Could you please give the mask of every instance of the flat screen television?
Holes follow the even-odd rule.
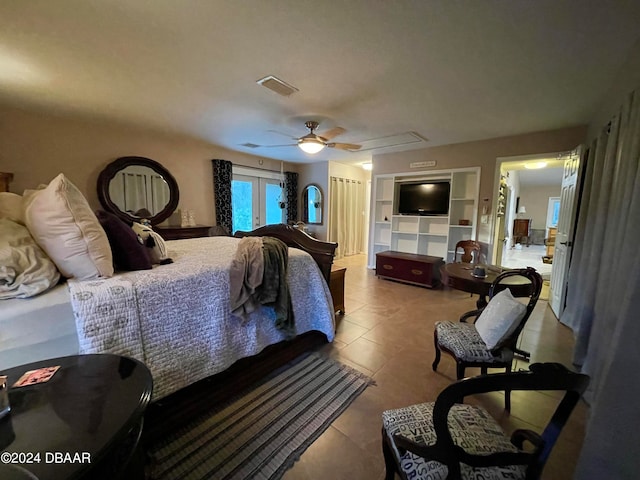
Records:
[[[399,183],[399,194],[398,213],[410,215],[445,215],[449,213],[450,181],[424,181],[426,182],[408,183]]]

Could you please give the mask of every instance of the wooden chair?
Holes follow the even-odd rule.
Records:
[[[457,242],[454,252],[454,257],[453,262],[458,262],[457,258],[459,250],[463,250],[460,260],[461,262],[478,264],[479,261],[481,246],[479,242],[472,240],[465,240]]]
[[[464,378],[466,367],[481,367],[481,374],[486,374],[489,368],[503,368],[507,372],[511,372],[514,353],[520,353],[516,346],[518,338],[533,310],[539,297],[542,286],[542,279],[539,273],[531,267],[509,270],[501,274],[495,279],[490,288],[488,305],[482,309],[467,312],[460,317],[460,322],[437,322],[434,332],[435,358],[432,367],[435,372],[441,358],[441,351],[451,355],[457,363],[457,380]],[[507,279],[514,276],[526,277],[531,283],[529,299],[522,317],[513,330],[509,330],[507,335],[494,347],[489,348],[476,329],[475,323],[483,312],[491,303],[491,299],[501,291],[509,287],[503,282]],[[505,409],[510,412],[510,393],[507,389],[505,393]],[[500,322],[501,318],[487,319],[492,322]],[[468,319],[472,319],[473,323],[467,323]]]
[[[551,451],[561,431],[589,382],[589,376],[571,372],[560,364],[538,363],[530,366],[529,371],[479,376],[455,382],[443,390],[434,403],[426,403],[383,412],[382,442],[386,469],[385,480],[393,480],[396,471],[403,480],[450,479],[506,478],[515,479],[539,479]],[[503,390],[534,391],[565,391],[561,401],[558,396],[558,405],[542,433],[521,429],[515,430],[510,438],[506,436],[497,422],[482,407],[462,404],[465,396]],[[525,449],[525,442],[531,443],[532,448]]]

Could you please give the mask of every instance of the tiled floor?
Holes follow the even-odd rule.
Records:
[[[501,265],[508,268],[513,268],[530,266],[534,268],[542,275],[544,279],[549,279],[552,271],[552,264],[543,263],[542,257],[546,255],[546,247],[542,245],[531,245],[528,247],[523,245],[520,249],[514,248],[504,250]]]
[[[359,480],[384,478],[384,465],[381,448],[381,414],[383,410],[434,400],[442,389],[455,380],[455,362],[445,354],[436,373],[430,368],[434,357],[433,334],[434,322],[441,320],[456,320],[460,314],[475,308],[475,299],[463,292],[446,289],[433,290],[377,279],[374,271],[367,269],[364,255],[344,258],[336,263],[347,268],[345,294],[346,314],[339,323],[336,340],[321,349],[329,355],[370,375],[376,382],[354,401],[317,441],[313,443],[284,478],[288,480],[328,478]],[[521,347],[531,352],[533,361],[559,361],[570,367],[572,332],[557,322],[544,300],[538,304],[521,337]],[[545,423],[556,398],[548,394],[515,392],[512,396],[512,415],[504,413],[503,395],[496,393],[474,400],[484,405],[503,425],[504,429],[527,428],[538,430]],[[586,405],[580,403],[560,436],[543,474],[544,479],[571,478],[582,442],[587,411]],[[528,363],[519,361],[515,368],[526,368]],[[469,369],[469,375],[479,374],[476,369]]]

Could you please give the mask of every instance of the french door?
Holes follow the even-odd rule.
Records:
[[[284,210],[280,207],[279,200],[282,200],[282,190],[279,180],[254,176],[244,175],[234,173],[232,181],[232,207],[233,217],[232,221],[233,231],[249,231],[264,225],[283,223],[284,215]]]

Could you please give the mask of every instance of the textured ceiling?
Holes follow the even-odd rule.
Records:
[[[0,101],[97,116],[185,133],[231,149],[297,162],[324,160],[354,161],[371,156],[371,152],[355,154],[328,149],[313,157],[294,147],[249,149],[240,145],[248,142],[261,145],[289,143],[286,137],[305,135],[304,119],[321,119],[321,130],[339,125],[348,131],[334,140],[353,143],[406,132],[415,132],[433,146],[587,124],[640,35],[640,1],[551,0],[471,1],[385,1],[215,0],[33,0],[0,2]],[[265,75],[276,75],[300,90],[289,97],[282,97],[254,83]]]

